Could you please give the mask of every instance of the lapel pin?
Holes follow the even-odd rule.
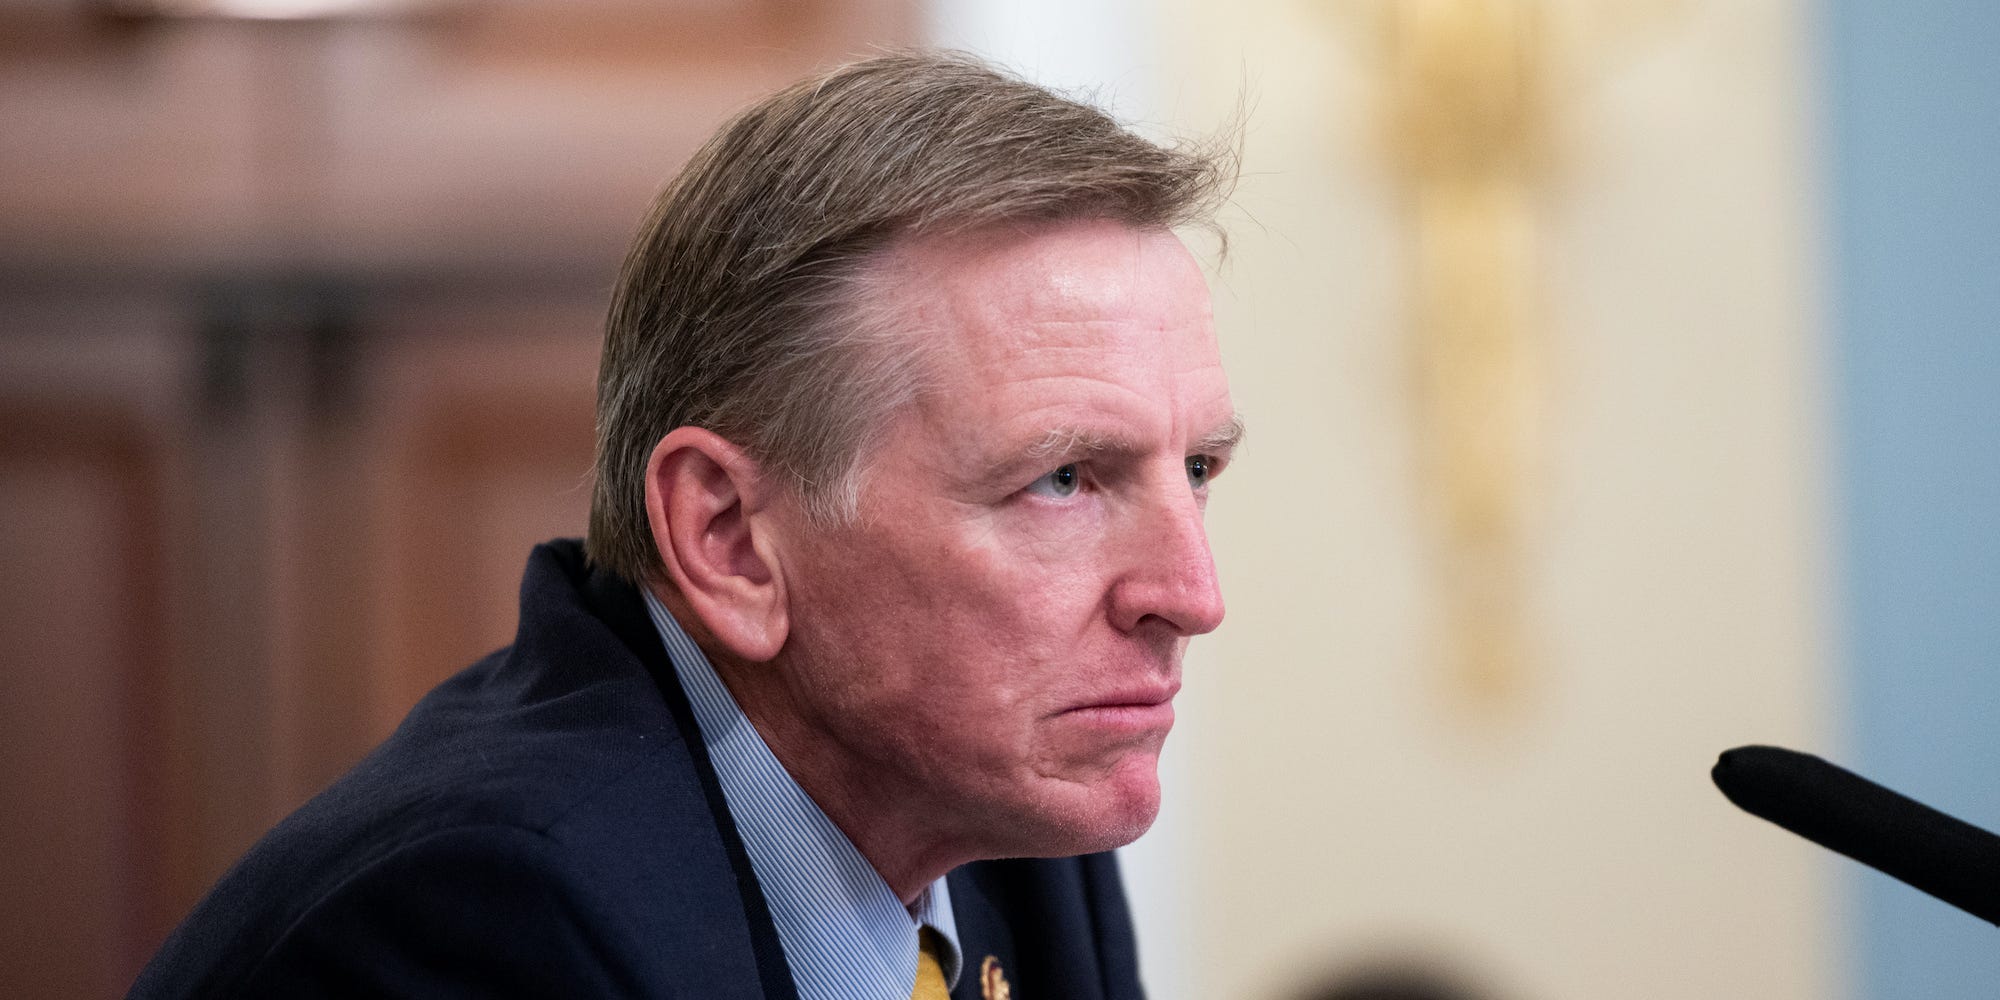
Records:
[[[982,1000],[1011,1000],[1011,989],[998,960],[995,956],[987,955],[982,962],[980,977],[982,992]]]

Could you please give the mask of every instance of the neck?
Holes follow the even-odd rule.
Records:
[[[820,727],[813,725],[787,691],[776,663],[732,663],[711,655],[711,662],[732,696],[781,764],[845,835],[906,907],[913,904],[926,887],[957,866],[977,858],[953,847],[953,838],[943,829],[910,811],[910,803],[922,800],[872,778],[871,769],[848,748],[839,745]]]
[[[865,858],[901,902],[910,907],[932,882],[975,856],[951,848],[952,839],[917,816],[902,813],[916,797],[867,779],[867,769],[849,749],[838,745],[824,728],[814,725],[784,682],[785,670],[778,662],[753,663],[740,660],[723,649],[674,587],[654,585],[653,592],[707,658],[733,699],[781,764]]]

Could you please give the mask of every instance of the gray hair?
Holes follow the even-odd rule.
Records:
[[[705,144],[657,198],[628,253],[610,306],[598,384],[596,464],[587,550],[592,561],[634,581],[654,575],[660,565],[645,510],[644,476],[653,448],[674,427],[702,426],[744,448],[767,474],[784,476],[815,523],[838,524],[856,516],[859,460],[892,411],[916,398],[925,379],[921,348],[869,294],[874,264],[898,241],[1008,223],[1104,218],[1145,229],[1208,224],[1235,180],[1235,146],[1225,139],[1171,148],[1140,138],[1097,109],[1009,76],[963,54],[918,52],[889,55],[842,67],[774,94],[735,117]]]

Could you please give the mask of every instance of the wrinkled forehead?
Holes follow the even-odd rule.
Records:
[[[885,263],[886,293],[937,365],[977,367],[1025,350],[1065,343],[1075,350],[1095,346],[1105,351],[1212,345],[1213,331],[1208,291],[1197,262],[1174,233],[1163,229],[1141,229],[1110,221],[1075,221],[1029,226],[1005,226],[909,243],[896,249]]]

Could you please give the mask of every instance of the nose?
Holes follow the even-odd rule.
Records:
[[[1224,606],[1206,534],[1201,505],[1182,479],[1166,500],[1137,517],[1121,536],[1126,571],[1115,581],[1108,596],[1113,625],[1124,631],[1133,632],[1156,626],[1183,637],[1207,633],[1218,627],[1224,617]]]

